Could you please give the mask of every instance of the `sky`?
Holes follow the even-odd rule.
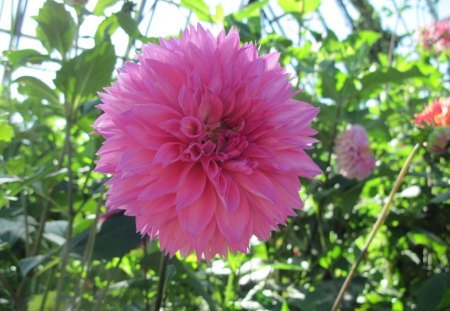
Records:
[[[158,0],[152,22],[147,28],[151,14],[150,9],[153,4],[153,0],[148,0],[143,12],[143,19],[140,25],[140,32],[149,37],[155,37],[177,35],[186,25],[190,14],[188,10],[163,0]],[[412,32],[432,22],[432,17],[429,13],[424,0],[396,0],[399,9],[408,4],[412,6],[401,13],[402,21],[397,20],[396,14],[382,19],[383,26],[392,30],[396,29],[399,34]],[[36,22],[32,17],[37,15],[45,0],[27,0],[27,7],[22,30],[22,34],[18,43],[18,49],[32,48],[46,54],[46,51],[38,41],[32,38],[35,34]],[[322,0],[319,10],[328,26],[341,38],[345,38],[351,31],[348,27],[335,0]],[[10,38],[9,33],[11,22],[11,15],[14,15],[19,0],[0,0],[0,53],[8,49]],[[55,70],[58,70],[58,65],[45,62],[45,66],[21,68],[14,72],[13,79],[25,75],[39,76],[45,82],[52,86]],[[93,35],[102,18],[93,15],[86,17],[80,31],[79,45],[83,48],[92,48],[94,44]],[[242,0],[205,0],[211,8],[222,5],[225,15],[238,11],[241,5]],[[295,44],[298,39],[298,24],[291,17],[287,16],[279,21],[286,31],[286,35],[292,39]],[[112,38],[117,54],[124,55],[127,45],[127,36],[120,28]],[[440,0],[437,10],[440,18],[450,16],[450,0]],[[371,3],[380,11],[384,6],[389,10],[396,12],[392,0],[372,0]],[[322,25],[315,15],[311,15],[311,27],[318,31],[322,31]],[[270,0],[269,2],[276,15],[281,15],[282,11],[276,0]],[[106,10],[106,14],[117,11],[121,8],[121,3]],[[97,0],[88,0],[87,9],[92,11],[95,6]],[[353,18],[357,18],[357,12],[348,4],[347,9]],[[194,14],[190,16],[190,23],[195,24],[199,21]],[[212,30],[216,33],[220,31],[220,26],[215,26]],[[4,68],[0,64],[0,78],[3,74]],[[142,0],[135,0],[138,8]],[[176,4],[181,0],[174,0]],[[133,53],[129,56],[134,57]]]

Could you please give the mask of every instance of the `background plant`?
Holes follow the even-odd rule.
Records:
[[[337,33],[332,22],[325,20],[319,11],[321,0],[243,1],[241,10],[225,15],[223,8],[200,0],[161,1],[180,10],[189,10],[193,22],[198,19],[205,25],[237,28],[243,41],[256,41],[263,53],[275,48],[281,53],[281,62],[293,75],[293,83],[304,90],[297,97],[320,107],[321,112],[314,125],[319,141],[311,155],[324,171],[318,182],[302,181],[306,208],[264,243],[254,241],[249,254],[231,254],[227,260],[217,259],[210,265],[176,257],[169,262],[163,306],[170,310],[210,309],[215,310],[263,309],[276,310],[329,310],[351,266],[355,262],[405,159],[416,143],[426,140],[427,134],[409,122],[433,97],[449,97],[449,53],[423,49],[416,41],[415,28],[405,32],[403,12],[411,6],[426,10],[438,20],[437,1],[398,1],[376,10],[369,1],[337,1],[351,29],[347,36]],[[135,232],[134,220],[121,215],[104,216],[104,176],[93,172],[97,150],[102,140],[91,134],[91,125],[99,114],[97,93],[114,79],[114,69],[144,43],[156,40],[145,36],[141,21],[146,2],[99,0],[91,9],[83,0],[59,2],[47,0],[35,18],[37,24],[36,35],[45,52],[32,49],[14,49],[15,32],[18,16],[13,17],[9,48],[3,52],[4,73],[1,102],[0,129],[0,309],[11,310],[79,310],[148,309],[155,303],[160,263],[159,245],[141,239]],[[346,310],[444,310],[450,307],[449,241],[450,193],[449,155],[435,156],[422,147],[414,159],[386,220],[352,282],[341,307]],[[373,174],[364,181],[349,181],[337,173],[333,151],[335,136],[353,123],[363,124],[367,130],[378,165]],[[93,13],[101,19],[88,50],[79,46],[80,28]],[[23,69],[33,67],[55,68],[54,80],[48,81],[36,75],[23,75]],[[120,32],[126,36],[125,51],[118,56],[119,46],[112,44],[111,37]],[[390,29],[382,23],[389,16],[395,17],[397,28]]]

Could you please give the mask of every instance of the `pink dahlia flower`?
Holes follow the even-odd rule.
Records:
[[[450,47],[450,17],[440,20],[435,23],[428,26],[423,29],[420,35],[419,39],[425,49],[433,49],[438,52],[442,52],[448,50]]]
[[[412,122],[420,126],[424,126],[424,124],[429,125],[434,127],[437,126],[450,126],[450,97],[446,98],[436,99],[420,113],[415,115],[415,119]]]
[[[335,151],[337,158],[337,166],[338,164],[340,174],[347,178],[361,180],[369,176],[374,169],[376,161],[372,155],[370,147],[370,144],[366,130],[361,125],[353,125],[350,129],[340,135],[335,143]]]
[[[182,34],[181,38],[161,39],[159,44],[149,44],[144,47],[138,63],[128,62],[119,72],[117,81],[101,95],[102,103],[99,108],[105,112],[94,123],[95,131],[106,139],[98,152],[99,158],[96,171],[113,175],[109,182],[107,206],[110,210],[119,209],[136,218],[137,230],[153,239],[159,237],[161,249],[172,256],[179,250],[184,257],[195,250],[198,258],[205,257],[208,261],[217,254],[226,256],[228,251],[248,251],[250,237],[254,235],[263,240],[268,239],[270,232],[286,222],[288,216],[296,216],[295,209],[303,207],[298,193],[300,186],[298,176],[312,178],[321,171],[304,151],[312,148],[315,131],[308,126],[318,112],[312,105],[292,99],[294,94],[287,75],[278,62],[279,54],[274,53],[259,57],[256,46],[248,43],[241,46],[238,33],[232,28],[227,35],[223,30],[216,38],[199,25],[196,29],[192,26]]]

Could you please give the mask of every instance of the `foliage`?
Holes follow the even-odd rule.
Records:
[[[190,10],[202,21],[237,28],[243,41],[256,41],[263,53],[275,48],[281,53],[281,62],[298,76],[292,82],[303,90],[297,97],[319,107],[321,111],[314,125],[319,141],[310,154],[325,172],[315,181],[302,180],[301,196],[305,199],[305,208],[265,242],[254,241],[248,254],[230,254],[228,259],[216,259],[211,264],[175,257],[169,261],[164,307],[169,310],[209,309],[214,310],[329,310],[348,272],[358,256],[403,163],[414,144],[427,140],[426,130],[417,128],[410,121],[432,98],[449,96],[449,52],[439,54],[417,47],[412,34],[393,37],[388,51],[380,29],[355,28],[348,37],[341,39],[324,23],[325,33],[314,32],[309,26],[319,13],[320,1],[278,0],[283,17],[291,18],[298,26],[300,44],[278,31],[277,19],[268,20],[265,13],[270,1],[253,1],[241,11],[224,16],[222,6],[211,8],[203,0],[181,0],[181,6]],[[11,71],[33,64],[59,64],[53,86],[36,77],[22,76],[2,87],[0,121],[0,298],[0,310],[53,310],[71,306],[75,310],[145,310],[155,302],[160,268],[160,254],[157,242],[150,243],[136,234],[132,219],[121,214],[104,219],[105,177],[94,172],[96,151],[101,144],[100,138],[91,134],[91,125],[100,112],[93,107],[99,103],[97,92],[110,83],[118,59],[109,38],[121,27],[132,40],[151,41],[140,33],[127,0],[120,10],[106,15],[104,10],[114,8],[118,0],[99,0],[92,13],[75,1],[67,1],[70,5],[48,0],[38,13],[36,34],[48,53],[42,54],[34,50],[4,51],[3,56]],[[450,303],[449,241],[450,193],[449,154],[437,156],[422,148],[416,156],[387,218],[351,284],[342,306],[346,310],[448,310]],[[347,125],[355,123],[365,125],[378,163],[374,173],[364,181],[347,180],[337,173],[333,153],[334,139]],[[81,51],[74,47],[74,41],[87,13],[102,17],[92,49]],[[17,88],[19,96],[11,96],[11,88]]]

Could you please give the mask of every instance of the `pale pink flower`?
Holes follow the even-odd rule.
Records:
[[[369,176],[374,169],[376,160],[372,155],[370,144],[366,130],[361,125],[353,125],[350,129],[341,134],[335,142],[335,151],[337,159],[337,163],[340,174],[349,179],[353,179],[362,180]]]
[[[427,26],[421,31],[419,39],[425,49],[430,49],[434,50],[438,52],[442,52],[448,50],[450,47],[450,17],[447,17]]]
[[[98,153],[100,157],[96,171],[114,175],[109,181],[107,207],[111,210],[119,209],[136,218],[137,230],[153,239],[159,237],[161,249],[172,256],[179,250],[184,257],[195,250],[198,258],[205,257],[208,261],[217,254],[227,256],[228,250],[247,252],[251,235],[266,241],[279,224],[285,224],[288,216],[296,216],[295,210],[303,207],[298,193],[300,186],[298,176],[312,178],[321,171],[305,152],[316,140],[312,137],[316,132],[308,126],[318,112],[312,105],[292,99],[294,94],[288,76],[278,63],[279,53],[258,56],[257,47],[249,43],[240,46],[239,34],[233,29],[227,34],[223,30],[216,38],[199,25],[196,29],[192,26],[182,34],[181,38],[161,39],[159,44],[149,44],[144,47],[138,63],[127,62],[119,72],[117,81],[101,95],[103,103],[98,107],[105,112],[95,121],[94,129],[106,139]]]

